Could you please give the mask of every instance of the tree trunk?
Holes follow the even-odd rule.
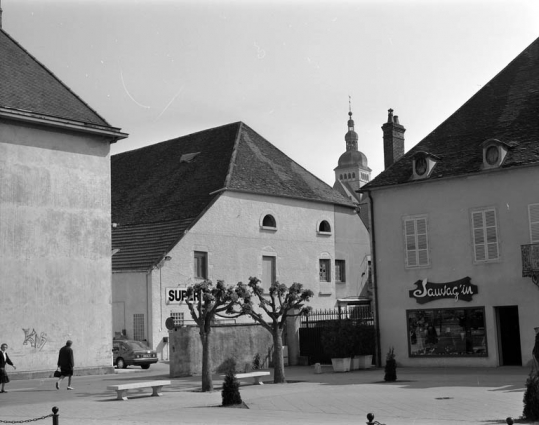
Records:
[[[283,332],[282,329],[273,329],[274,359],[274,383],[286,383],[284,368],[283,350],[282,335]]]
[[[211,362],[210,339],[210,332],[205,332],[201,331],[200,334],[203,349],[202,362],[202,392],[213,392],[213,385],[211,369]]]

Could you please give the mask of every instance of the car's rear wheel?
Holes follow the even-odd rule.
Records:
[[[150,365],[149,364],[148,364],[141,365],[141,368],[144,369],[149,369],[150,367]]]
[[[123,359],[124,358],[118,358],[116,364],[118,369],[123,369],[127,368],[127,365]]]

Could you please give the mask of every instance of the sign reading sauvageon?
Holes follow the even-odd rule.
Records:
[[[467,277],[456,281],[445,283],[440,283],[428,282],[427,279],[419,280],[415,283],[418,289],[410,290],[409,293],[410,298],[415,298],[418,303],[421,304],[440,299],[451,298],[456,302],[460,300],[471,302],[473,295],[479,294],[477,285],[471,284],[471,279]]]
[[[187,301],[187,287],[175,287],[171,288],[166,288],[165,292],[166,296],[166,304],[181,304]],[[195,293],[192,299],[198,301],[199,295],[198,293]]]

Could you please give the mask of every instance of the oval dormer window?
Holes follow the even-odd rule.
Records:
[[[265,227],[276,228],[276,221],[274,217],[270,214],[267,214],[263,219],[262,226]]]
[[[425,156],[421,156],[416,159],[415,163],[416,173],[419,176],[423,176],[427,171],[428,166],[426,157]]]
[[[492,145],[487,148],[485,153],[486,161],[489,165],[495,165],[498,163],[499,157],[499,150],[497,146]]]

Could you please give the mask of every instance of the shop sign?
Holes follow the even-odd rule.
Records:
[[[456,281],[445,283],[440,283],[428,282],[427,279],[419,280],[415,283],[417,289],[411,290],[409,292],[410,298],[415,298],[419,304],[424,304],[428,302],[440,299],[451,298],[456,302],[460,300],[468,302],[472,300],[472,296],[478,294],[478,289],[477,285],[471,284],[471,280],[468,276],[464,278]]]
[[[175,287],[173,288],[166,288],[165,292],[166,296],[166,304],[175,304],[179,305],[183,303],[188,300],[187,293],[187,287]],[[199,293],[195,293],[190,299],[193,300],[198,301]]]

